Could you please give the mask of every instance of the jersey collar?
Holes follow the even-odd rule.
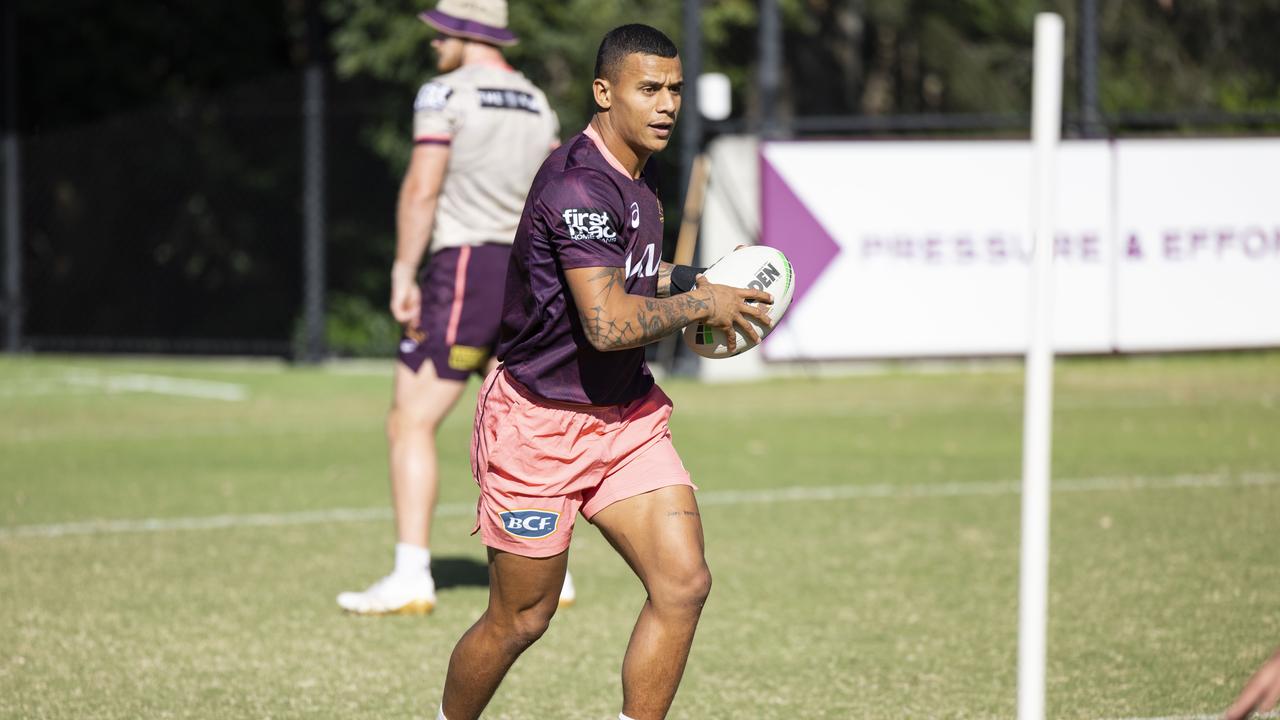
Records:
[[[602,138],[590,123],[582,133],[592,140],[600,152],[609,164],[628,179],[634,182],[637,178],[632,177],[622,164],[607,147]]]
[[[484,59],[485,60],[478,60],[466,63],[466,65],[482,67],[487,67],[494,68],[509,72],[516,72],[514,68],[505,61]]]

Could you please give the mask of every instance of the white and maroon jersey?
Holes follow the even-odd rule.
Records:
[[[414,103],[414,138],[416,144],[449,144],[450,152],[446,177],[440,195],[431,242],[432,250],[485,243],[512,243],[529,187],[542,161],[558,141],[559,123],[544,94],[520,73],[505,65],[470,64],[436,78],[421,87]]]

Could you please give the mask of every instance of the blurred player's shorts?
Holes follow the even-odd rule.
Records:
[[[434,252],[420,278],[422,305],[418,324],[404,328],[398,350],[398,359],[416,373],[429,358],[439,378],[464,381],[473,373],[483,375],[498,339],[507,266],[511,247],[505,244],[483,244],[445,249]]]

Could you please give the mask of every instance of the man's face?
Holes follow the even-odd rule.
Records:
[[[439,34],[431,43],[437,54],[437,68],[439,72],[444,73],[450,72],[461,66],[465,41],[459,38]]]
[[[664,149],[670,140],[681,104],[683,83],[682,66],[679,57],[669,58],[646,54],[634,53],[625,58],[612,80],[605,80],[603,88],[597,80],[597,103],[609,110],[611,122],[631,148],[642,148],[651,153]],[[608,101],[608,106],[601,103],[602,98]],[[606,96],[599,96],[603,90]]]

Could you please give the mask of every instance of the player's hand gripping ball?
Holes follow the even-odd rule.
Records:
[[[762,341],[775,328],[789,307],[794,287],[793,268],[782,252],[770,247],[757,245],[739,249],[724,256],[707,268],[704,275],[709,282],[738,288],[762,290],[772,295],[773,303],[768,306],[768,314],[773,323],[769,328],[760,323],[750,319]],[[683,332],[685,344],[700,356],[714,359],[735,356],[750,349],[756,345],[739,329],[735,328],[736,344],[734,352],[729,352],[725,334],[721,329],[698,323],[686,327]]]

